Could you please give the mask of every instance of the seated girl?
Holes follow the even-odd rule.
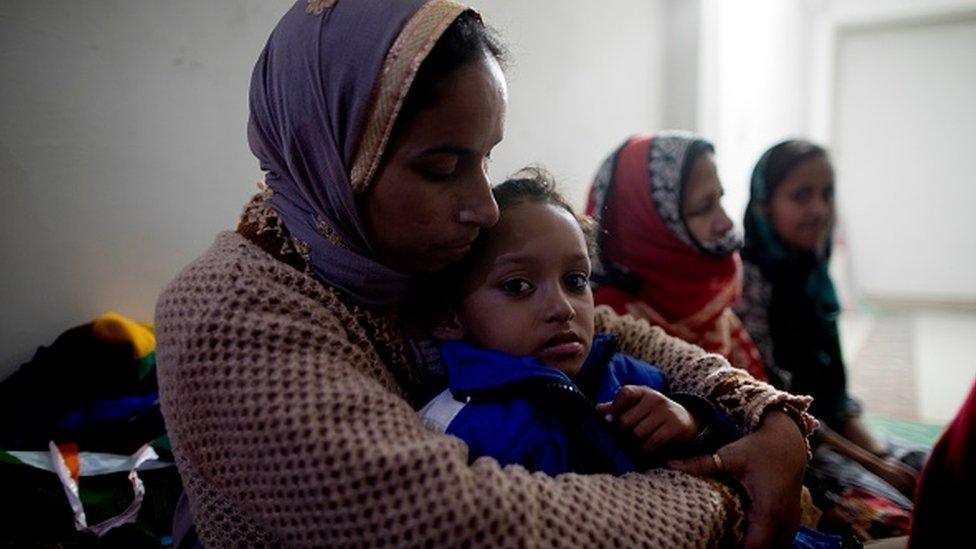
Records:
[[[827,150],[806,140],[787,140],[767,150],[753,170],[748,208],[745,215],[744,276],[743,299],[735,308],[758,345],[777,385],[793,393],[810,395],[815,399],[810,409],[822,424],[813,441],[813,457],[807,474],[819,483],[820,501],[829,522],[846,524],[863,539],[907,534],[918,473],[925,455],[925,450],[879,441],[861,419],[861,404],[848,393],[847,374],[842,354],[838,325],[840,306],[829,271],[833,228],[836,220],[833,169]]]
[[[493,189],[501,213],[499,223],[479,237],[469,258],[447,276],[453,299],[450,308],[434,328],[449,375],[449,388],[429,402],[421,411],[428,425],[463,439],[469,446],[469,460],[488,454],[504,465],[517,464],[552,475],[565,472],[622,474],[664,464],[664,459],[709,452],[738,436],[730,421],[700,397],[670,391],[665,374],[651,364],[618,352],[613,337],[594,333],[594,303],[589,284],[590,264],[586,222],[577,217],[543,171],[527,171]],[[713,454],[717,466],[721,467],[721,458]]]

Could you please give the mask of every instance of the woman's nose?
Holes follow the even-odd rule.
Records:
[[[714,235],[716,239],[720,238],[730,231],[734,227],[734,223],[728,216],[724,210],[720,208],[719,214],[714,225],[715,235]]]
[[[829,219],[833,214],[833,206],[832,202],[827,200],[818,198],[812,201],[812,211],[819,219]]]
[[[490,228],[496,224],[500,215],[499,209],[491,191],[491,186],[487,174],[482,174],[474,184],[470,193],[466,196],[458,216],[458,222],[463,223],[472,223],[484,228]]]

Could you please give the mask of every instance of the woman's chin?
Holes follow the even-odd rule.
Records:
[[[783,238],[783,242],[791,249],[795,251],[808,251],[817,252],[823,249],[826,243],[827,235],[820,232],[815,233],[809,233],[795,236],[789,239]]]
[[[408,266],[408,271],[404,274],[417,275],[435,275],[442,272],[452,264],[458,261],[452,258],[443,256],[440,254],[430,256],[417,258]]]

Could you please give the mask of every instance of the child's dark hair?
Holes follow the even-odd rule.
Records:
[[[578,214],[569,203],[556,189],[557,185],[553,177],[544,168],[527,166],[491,190],[501,212],[523,203],[537,203],[550,204],[562,208],[572,215],[578,222],[585,238],[588,252],[593,256],[595,241],[595,226],[592,220],[587,216]]]

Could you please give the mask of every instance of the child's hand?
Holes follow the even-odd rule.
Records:
[[[684,407],[656,391],[645,386],[627,385],[619,390],[613,402],[601,403],[597,405],[597,411],[634,434],[638,439],[641,451],[649,455],[658,449],[672,444],[689,442],[698,435],[699,427],[696,420]]]

